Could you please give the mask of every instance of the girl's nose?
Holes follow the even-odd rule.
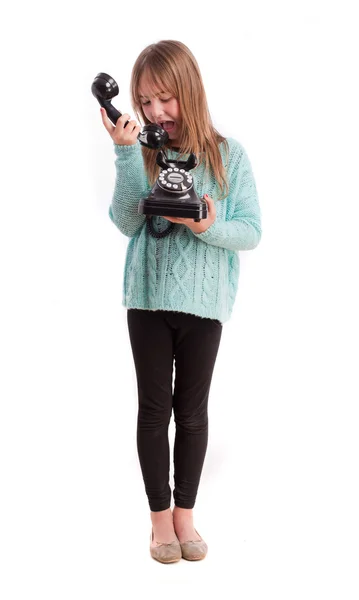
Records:
[[[158,99],[154,99],[152,105],[152,121],[157,123],[160,122],[163,117],[164,114],[160,102],[156,101]]]

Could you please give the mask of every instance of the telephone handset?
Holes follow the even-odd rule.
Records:
[[[98,101],[101,106],[105,109],[109,118],[115,126],[118,119],[122,114],[111,103],[111,99],[119,94],[119,87],[115,80],[108,74],[101,72],[94,79],[91,89],[92,93]],[[157,124],[149,124],[144,126],[142,130],[138,135],[138,139],[141,144],[152,149],[158,149],[168,142],[169,137],[167,132]],[[128,124],[127,120],[124,127]]]
[[[164,151],[160,150],[157,154],[156,162],[162,169],[148,197],[140,200],[137,213],[146,215],[148,228],[151,235],[156,238],[163,238],[171,232],[175,224],[171,222],[166,230],[159,232],[154,230],[151,221],[152,215],[193,218],[196,223],[207,217],[207,203],[198,197],[194,189],[192,175],[188,172],[197,166],[197,159],[195,154],[191,153],[186,161],[169,159]],[[115,125],[121,114],[111,103],[111,99],[119,93],[118,85],[112,77],[102,72],[95,77],[91,89],[92,93],[101,105],[105,109],[110,120]],[[138,139],[141,144],[152,149],[159,149],[169,141],[168,133],[157,124],[152,123],[144,126],[142,130],[138,135]],[[129,123],[126,120],[125,127]]]

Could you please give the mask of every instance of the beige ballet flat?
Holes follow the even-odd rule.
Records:
[[[177,539],[170,543],[162,543],[156,542],[156,546],[152,546],[153,541],[154,539],[153,530],[152,528],[150,539],[150,553],[152,557],[156,560],[162,563],[171,563],[178,562],[182,557],[181,545]]]
[[[205,541],[201,537],[195,529],[197,535],[202,539],[196,541],[190,540],[179,544],[181,548],[182,554],[182,558],[189,560],[201,560],[205,558],[208,551],[208,547]]]

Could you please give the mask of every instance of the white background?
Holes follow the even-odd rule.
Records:
[[[211,6],[204,2],[19,2],[3,10],[1,40],[1,256],[0,589],[2,600],[157,598],[162,594],[172,598],[218,596],[251,599],[358,598],[358,323],[358,94],[357,87],[358,21],[354,15],[355,2],[308,1],[232,2],[224,0]],[[102,124],[99,107],[89,88],[100,70],[113,75],[121,90],[113,105],[133,115],[128,94],[132,65],[144,46],[162,39],[177,39],[187,44],[200,64],[214,125],[225,135],[237,138],[247,150],[256,179],[262,212],[263,237],[255,251],[242,252],[240,281],[232,319],[225,324],[211,389],[209,405],[210,439],[195,511],[195,526],[210,546],[206,561],[162,566],[149,556],[150,517],[136,451],[137,389],[121,291],[127,240],[107,217],[115,180],[113,143]]]

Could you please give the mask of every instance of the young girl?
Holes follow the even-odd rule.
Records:
[[[195,192],[207,202],[208,217],[196,223],[193,218],[152,217],[152,231],[146,226],[147,216],[138,213],[139,201],[148,196],[161,169],[156,162],[157,151],[139,144],[138,137],[141,126],[126,113],[121,116],[114,127],[102,108],[102,120],[114,143],[116,180],[109,216],[121,233],[129,237],[125,266],[122,303],[127,309],[127,321],[138,386],[137,449],[152,520],[150,551],[152,557],[162,562],[174,562],[180,559],[197,560],[206,557],[207,546],[194,527],[193,512],[208,442],[208,400],[211,381],[224,323],[230,318],[237,290],[239,271],[238,251],[255,249],[261,238],[260,210],[251,166],[244,148],[236,139],[221,137],[212,124],[199,67],[190,50],[182,42],[165,40],[146,47],[136,60],[131,76],[131,102],[139,122],[160,124],[168,133],[169,139],[164,148],[169,159],[185,160],[193,151],[199,163],[192,173]],[[172,512],[169,479],[170,456],[168,430],[173,408],[176,429],[173,454],[174,468],[174,507]],[[172,384],[174,360],[175,364],[174,390]],[[174,229],[157,237],[169,227]]]

